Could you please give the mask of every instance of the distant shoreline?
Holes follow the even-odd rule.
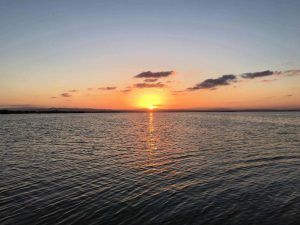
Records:
[[[236,109],[205,110],[181,109],[183,110],[169,109],[159,109],[151,111],[149,110],[112,110],[98,109],[100,110],[94,109],[42,109],[0,109],[0,114],[59,114],[66,113],[64,114],[76,113],[132,113],[165,112],[300,112],[300,109],[243,109],[245,110],[240,109],[234,110]]]

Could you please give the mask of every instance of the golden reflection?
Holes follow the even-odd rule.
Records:
[[[149,112],[149,118],[148,127],[148,131],[147,142],[149,150],[157,150],[155,134],[154,121],[154,114],[153,112]]]
[[[160,123],[159,117],[160,115],[154,111],[150,111],[142,115],[146,115],[145,116],[144,120],[146,124],[142,132],[138,133],[142,136],[139,137],[144,145],[137,153],[132,155],[134,158],[131,165],[130,164],[130,169],[136,169],[142,171],[145,177],[152,176],[158,177],[160,179],[173,179],[173,177],[177,175],[178,171],[175,171],[173,167],[174,163],[174,158],[169,156],[177,153],[177,148],[168,147],[170,146],[167,140],[162,141],[161,132],[166,132]],[[176,186],[172,186],[172,188],[181,188]]]

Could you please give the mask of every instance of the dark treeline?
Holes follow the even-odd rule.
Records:
[[[0,114],[43,114],[60,113],[119,113],[123,111],[117,110],[90,110],[92,111],[84,110],[15,110],[3,109],[5,110],[0,110]]]

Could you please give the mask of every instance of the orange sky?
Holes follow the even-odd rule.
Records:
[[[192,109],[237,108],[296,108],[300,107],[300,93],[298,84],[300,83],[300,72],[297,70],[290,71],[272,72],[273,74],[265,76],[258,76],[250,79],[243,78],[243,74],[234,75],[234,80],[230,80],[225,83],[221,76],[207,79],[203,80],[195,90],[189,90],[196,85],[187,86],[180,72],[170,72],[166,77],[154,78],[159,74],[167,71],[155,72],[148,72],[153,78],[135,78],[132,75],[127,82],[123,80],[124,86],[115,85],[98,87],[90,85],[91,86],[78,85],[77,87],[65,85],[65,88],[58,88],[53,84],[46,84],[44,87],[17,89],[6,95],[2,94],[0,100],[2,107],[22,107],[26,106],[41,107],[64,107],[87,108],[128,109],[152,108],[173,109]],[[207,87],[204,85],[210,85],[209,80],[213,83],[213,87]],[[251,73],[256,75],[264,71]]]

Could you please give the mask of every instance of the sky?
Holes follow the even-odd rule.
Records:
[[[237,0],[202,0],[174,0],[120,1],[72,0],[32,1],[0,0],[0,107],[58,107],[124,109],[151,108],[182,109],[247,108],[300,108],[300,0],[255,0],[251,1]]]

